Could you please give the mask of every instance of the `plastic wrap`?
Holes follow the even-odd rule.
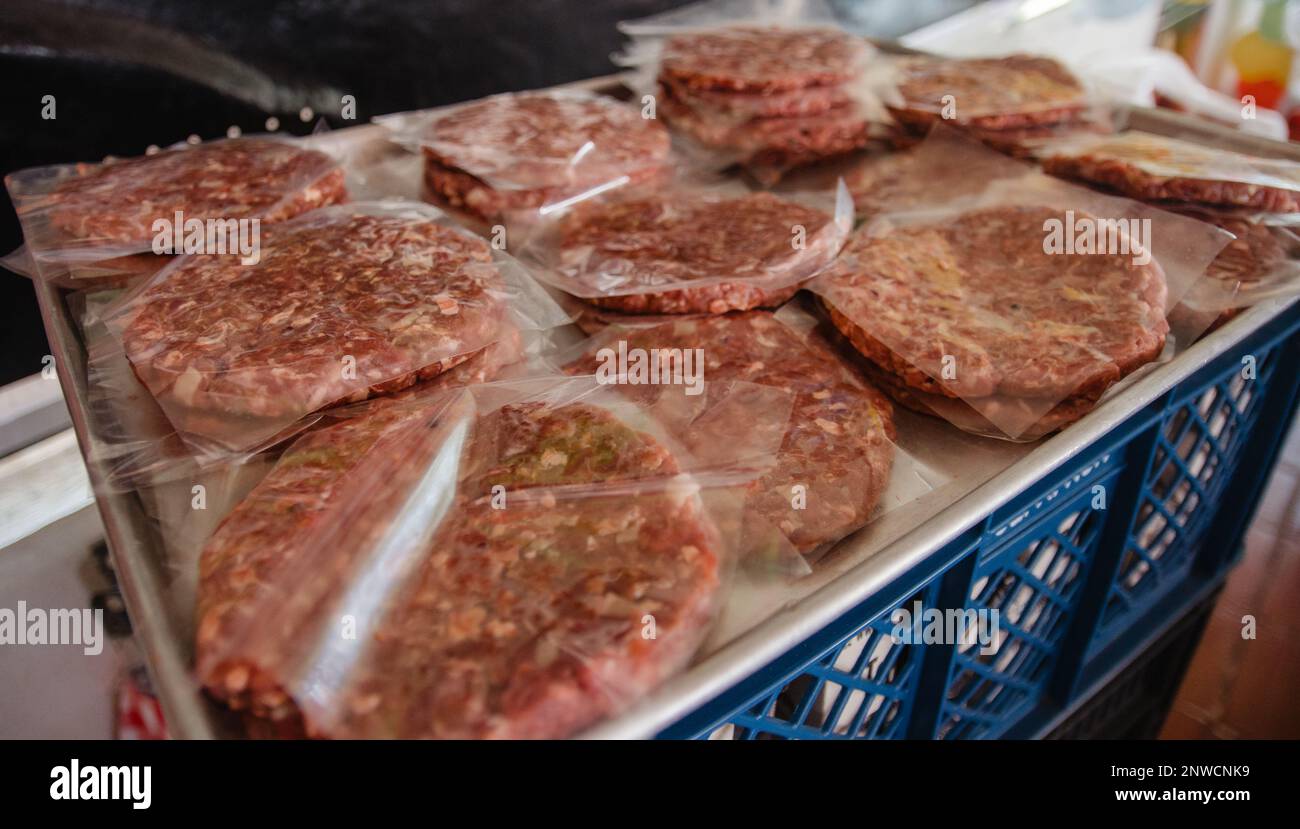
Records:
[[[599,333],[609,326],[617,326],[631,328],[651,327],[679,320],[686,316],[704,316],[699,315],[665,314],[639,314],[608,310],[594,306],[560,291],[556,291],[557,302],[572,316],[574,326],[583,334],[591,336]]]
[[[1004,155],[1013,144],[1026,149],[1056,127],[1003,130],[1005,141],[989,140],[990,131],[958,127],[946,123],[933,126],[927,136],[920,136],[905,149],[868,153],[792,176],[782,182],[776,192],[796,192],[833,189],[842,178],[853,197],[858,220],[866,220],[885,212],[906,212],[916,208],[979,195],[991,180],[1020,177],[1026,172],[1025,164]],[[1086,125],[1070,124],[1069,129],[1106,129],[1100,116]],[[1000,151],[995,153],[972,150],[971,140],[977,140]]]
[[[897,83],[902,103],[891,107],[894,117],[910,128],[926,128],[940,120],[958,126],[997,131],[1047,126],[1077,120],[1089,106],[1089,97],[1083,83],[1061,64],[1049,57],[1018,54],[992,58],[950,58],[927,56],[896,57]]]
[[[905,406],[941,415],[966,430],[1012,439],[1033,439],[1077,420],[1114,383],[1162,355],[1169,330],[1168,313],[1185,297],[1230,237],[1213,226],[1148,206],[1069,185],[1020,165],[1019,176],[988,179],[979,194],[914,206],[911,212],[882,214],[855,233],[834,265],[810,284],[829,311],[832,321],[867,359],[868,376]],[[936,134],[948,153],[970,156],[970,165],[948,162],[951,172],[980,166],[979,156],[993,152],[972,141]],[[1178,332],[1177,343],[1186,346],[1197,332]]]
[[[797,575],[808,570],[791,562],[797,555],[814,562],[830,545],[882,514],[931,490],[915,461],[896,448],[891,402],[849,368],[815,329],[817,321],[789,304],[776,314],[761,311],[715,316],[681,318],[648,326],[610,326],[589,340],[559,353],[556,358],[571,373],[614,376],[625,393],[638,393],[657,378],[638,366],[657,354],[660,366],[689,368],[685,382],[753,382],[780,389],[794,396],[794,407],[773,467],[748,487],[743,551],[747,564]],[[698,453],[713,436],[676,435],[688,448]]]
[[[1040,146],[1054,140],[1079,136],[1095,136],[1110,135],[1117,131],[1114,118],[1109,108],[1102,104],[1091,107],[1070,121],[1054,124],[998,129],[971,127],[965,128],[966,133],[998,151],[1016,158],[1028,159],[1034,157]]]
[[[1265,223],[1249,216],[1203,209],[1178,208],[1178,212],[1219,227],[1234,236],[1209,266],[1205,278],[1199,282],[1183,301],[1190,311],[1210,313],[1215,323],[1226,321],[1241,309],[1269,299],[1300,295],[1300,236],[1295,225]]]
[[[903,212],[956,199],[977,197],[991,180],[1019,177],[1024,173],[1024,166],[998,154],[969,151],[969,144],[946,128],[939,128],[932,138],[915,147],[897,152],[866,155],[836,169],[852,195],[858,219],[868,220],[884,213]]]
[[[72,289],[128,287],[154,274],[171,261],[171,257],[149,254],[138,254],[95,262],[45,262],[38,265],[27,245],[22,245],[0,260],[0,265],[19,276],[34,280],[39,279]]]
[[[1300,162],[1251,156],[1152,133],[1130,130],[1107,137],[1079,135],[1045,143],[1035,151],[1046,171],[1052,174],[1104,186],[1121,194],[1143,200],[1185,202],[1243,208],[1278,213],[1300,212]]]
[[[638,107],[607,96],[575,90],[550,90],[499,95],[438,109],[397,114],[376,119],[398,143],[423,155],[426,194],[431,199],[485,221],[496,221],[516,211],[542,210],[625,184],[645,181],[659,174],[667,163],[670,147],[668,133],[656,119],[645,117]]]
[[[105,310],[103,319],[138,375],[187,444],[199,451],[244,451],[258,446],[309,414],[331,405],[397,391],[461,364],[498,338],[505,325],[528,331],[567,323],[568,318],[517,263],[427,205],[383,201],[327,208],[265,230],[260,263],[243,266],[237,257],[184,256]]]
[[[1095,120],[1058,127],[1029,127],[1017,130],[981,130],[945,124],[933,127],[933,141],[920,136],[903,149],[867,153],[786,178],[776,191],[830,190],[842,177],[852,196],[859,221],[887,212],[897,213],[930,204],[977,195],[991,179],[1018,177],[1024,173],[1024,165],[997,154],[1022,155],[1055,130],[1105,130],[1105,122],[1099,114]],[[962,145],[962,134],[997,149],[998,153],[971,152]],[[955,146],[958,151],[950,153],[949,146]]]
[[[96,263],[146,255],[179,253],[174,241],[194,247],[244,220],[281,221],[315,208],[347,200],[343,170],[331,156],[282,138],[249,137],[216,141],[192,146],[183,144],[151,155],[96,164],[65,164],[23,170],[6,176],[6,184],[20,221],[29,253],[42,274],[48,269],[59,278],[97,278]],[[116,273],[118,262],[103,266]],[[221,239],[232,247],[236,240]]]
[[[705,633],[724,591],[743,486],[768,464],[789,412],[788,395],[747,383],[709,389],[706,395],[638,405],[587,378],[545,378],[477,387],[356,417],[302,438],[226,521],[204,551],[199,603],[198,672],[207,689],[233,706],[282,721],[302,715],[308,734],[336,737],[562,737],[621,708],[685,665]],[[740,416],[755,427],[734,444],[729,460],[693,457],[666,436],[671,432],[716,429]]]
[[[839,29],[828,6],[823,3],[724,2],[697,4],[643,20],[619,24],[635,41],[616,61],[634,70],[629,81],[638,94],[654,96],[658,111],[685,140],[685,156],[717,169],[740,163],[763,184],[772,184],[793,168],[844,155],[866,146],[888,120],[882,101],[890,88],[888,65],[865,40]]]
[[[708,188],[676,187],[653,190],[632,188],[576,205],[539,227],[519,255],[536,266],[537,277],[600,308],[633,313],[714,313],[780,305],[796,292],[800,283],[833,260],[852,227],[852,203],[846,189],[799,198],[749,192],[738,186]]]
[[[96,426],[83,452],[105,473],[96,485],[97,492],[124,492],[180,482],[190,484],[209,469],[248,463],[253,455],[270,450],[320,422],[339,415],[331,409],[308,413],[261,441],[238,451],[208,443],[188,441],[176,430],[162,408],[136,376],[117,339],[110,335],[99,315],[119,299],[121,292],[101,289],[74,295],[85,308],[80,328],[87,354],[87,406]],[[490,381],[525,357],[521,332],[506,324],[496,333],[498,338],[459,364],[405,390],[387,395],[383,400],[398,400],[434,393],[446,388]]]
[[[150,412],[133,409],[153,405],[144,389],[138,397],[119,397],[109,402],[92,391],[92,417],[109,416],[99,424],[86,449],[87,457],[100,459],[101,467],[109,471],[109,480],[97,484],[96,493],[118,488],[131,491],[155,526],[163,548],[163,567],[168,599],[187,619],[196,602],[200,553],[222,521],[274,467],[286,447],[296,438],[364,413],[432,398],[448,389],[484,381],[515,370],[516,365],[500,365],[510,343],[497,343],[466,363],[403,392],[321,412],[302,420],[277,443],[258,453],[187,455],[154,405],[152,416],[162,421],[156,442],[141,427]]]

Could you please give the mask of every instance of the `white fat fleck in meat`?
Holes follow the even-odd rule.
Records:
[[[842,431],[840,426],[836,423],[822,418],[817,418],[815,421],[820,429],[834,435],[839,435]]]
[[[194,404],[195,394],[202,384],[202,374],[193,366],[189,366],[179,376],[173,386],[172,393],[183,405],[190,406]]]
[[[567,462],[568,458],[567,454],[554,449],[547,448],[542,454],[540,458],[540,463],[543,468],[549,469],[564,466]]]

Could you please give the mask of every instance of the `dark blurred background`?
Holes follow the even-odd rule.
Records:
[[[546,86],[612,72],[609,56],[623,43],[615,23],[683,5],[681,0],[198,0],[4,0],[0,5],[0,102],[6,116],[0,131],[0,174],[40,164],[100,160],[107,155],[141,155],[150,144],[164,146],[196,134],[205,139],[223,136],[232,125],[246,132],[265,131],[267,117],[277,117],[280,130],[302,135],[323,122],[339,128],[342,95],[354,96],[358,123],[378,114],[470,99],[497,92]],[[4,323],[0,330],[0,385],[38,371],[48,350],[30,282],[0,271]],[[836,0],[833,4],[847,26],[866,34],[893,37],[972,4],[974,0]],[[20,245],[21,234],[6,196],[0,232],[0,256]],[[56,119],[42,119],[42,99],[54,95]]]

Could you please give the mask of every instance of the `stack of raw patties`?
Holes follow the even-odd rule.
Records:
[[[998,150],[1017,156],[1025,155],[1034,142],[1076,132],[1109,133],[1107,122],[1089,103],[1082,83],[1065,67],[1051,58],[1017,54],[994,58],[958,59],[918,56],[899,59],[895,66],[899,100],[888,108],[896,121],[890,140],[898,147],[910,146],[924,137],[939,120],[966,132]]]
[[[863,77],[874,52],[866,42],[834,28],[788,28],[737,26],[675,35],[664,40],[657,78],[659,109],[672,128],[721,158],[740,163],[762,178],[776,178],[789,169],[850,153],[865,146],[871,137],[874,107]]]
[[[506,93],[433,110],[399,114],[378,119],[395,141],[421,153],[424,159],[423,198],[454,211],[473,222],[497,223],[516,214],[583,197],[623,183],[644,183],[663,172],[671,145],[667,130],[655,120],[642,116],[639,109],[605,95],[578,90],[542,90],[522,93]]]

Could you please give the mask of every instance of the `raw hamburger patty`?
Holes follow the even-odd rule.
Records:
[[[673,35],[664,42],[660,68],[660,76],[688,88],[768,93],[843,83],[852,79],[868,58],[869,48],[864,41],[840,30],[825,28],[784,29],[780,28],[738,26],[703,32]]]
[[[796,117],[767,117],[741,120],[695,109],[674,97],[665,87],[658,109],[676,129],[702,146],[735,155],[737,163],[751,167],[792,168],[842,156],[867,146],[872,138],[871,121],[856,103],[841,104],[816,114]]]
[[[694,110],[714,115],[720,119],[728,118],[742,120],[758,117],[799,117],[817,115],[852,102],[853,97],[845,85],[818,86],[779,92],[739,92],[709,89],[695,89],[665,77],[663,84],[673,99]]]
[[[642,693],[681,665],[698,643],[718,592],[719,562],[712,530],[687,492],[658,485],[678,471],[673,457],[650,437],[626,427],[606,411],[583,404],[509,404],[477,421],[467,453],[453,515],[441,525],[409,589],[398,591],[345,683],[336,721],[324,737],[544,738],[564,737],[610,713],[620,696]],[[331,492],[329,482],[345,481],[347,462],[367,452],[366,436],[320,433],[315,437],[332,441],[332,461],[309,492]],[[245,550],[266,545],[241,530],[248,517],[240,506],[218,533],[204,558],[221,556],[224,531]],[[294,704],[276,688],[244,697],[262,714],[286,716]],[[293,465],[282,460],[262,486],[291,481]],[[506,487],[508,509],[492,509],[490,493],[494,485]],[[263,499],[297,501],[299,490],[291,486],[282,496],[264,491]],[[655,617],[655,639],[642,638],[645,614]],[[383,528],[360,526],[352,534],[360,540],[371,538]],[[339,588],[326,582],[307,591],[327,598]],[[299,541],[311,533],[288,533],[279,538]],[[285,640],[285,657],[293,656],[296,642]],[[271,685],[276,668],[270,665],[263,682]],[[331,502],[307,497],[327,511]]]
[[[794,395],[794,406],[777,459],[769,472],[751,485],[747,499],[750,512],[781,531],[799,551],[806,554],[867,524],[888,483],[894,456],[892,407],[876,389],[856,381],[832,352],[814,339],[804,340],[768,312],[680,320],[655,327],[619,331],[597,341],[602,346],[614,338],[626,340],[629,349],[703,349],[706,381],[744,381],[781,388]],[[566,368],[572,373],[594,373],[597,365],[596,347]],[[806,486],[806,509],[792,507],[795,484]],[[682,436],[689,449],[691,436]]]
[[[238,639],[265,613],[265,594],[279,569],[299,567],[301,560],[315,552],[302,544],[329,518],[330,510],[346,498],[349,477],[383,436],[421,416],[421,408],[386,405],[367,415],[345,419],[327,428],[311,431],[292,444],[269,473],[220,525],[201,553],[196,616],[196,662],[202,683],[213,694],[237,710],[251,708],[261,715],[280,719],[294,714],[294,707],[282,688],[274,665],[262,665],[237,651]]]
[[[901,122],[914,127],[927,126],[937,120],[945,105],[945,96],[951,96],[956,108],[954,122],[962,125],[996,130],[1052,124],[1074,118],[1085,108],[1084,91],[1080,83],[1064,66],[1049,58],[1026,55],[1011,55],[997,58],[955,59],[923,57],[902,59],[899,64],[899,91],[904,103],[892,110]]]
[[[967,128],[966,133],[994,149],[1016,158],[1028,158],[1034,156],[1039,146],[1050,140],[1088,134],[1099,135],[1111,134],[1114,129],[1106,122],[1098,118],[1082,118],[1053,124],[997,129]]]
[[[1129,131],[1114,136],[1060,148],[1042,158],[1043,169],[1051,174],[1101,185],[1133,198],[1145,200],[1175,200],[1203,204],[1243,207],[1270,212],[1300,212],[1300,164],[1253,157],[1148,133]]]
[[[906,385],[893,375],[881,370],[865,358],[860,366],[868,377],[901,406],[920,413],[944,418],[966,431],[1002,437],[1007,437],[1005,430],[996,424],[1023,423],[1032,419],[1032,425],[1014,435],[1017,441],[1035,440],[1063,428],[1089,412],[1098,404],[1096,400],[1080,397],[1069,397],[1057,403],[1031,401],[1023,406],[1018,399],[1005,397],[980,399],[969,402],[917,390]]]
[[[650,327],[680,320],[680,315],[672,314],[634,314],[597,308],[575,298],[570,298],[571,302],[562,305],[574,318],[574,324],[586,335],[593,336],[611,325],[633,327]]]
[[[484,221],[495,221],[511,211],[538,208],[584,192],[584,186],[529,189],[495,189],[473,175],[443,165],[437,161],[426,157],[424,168],[424,197],[433,203],[444,204]],[[625,174],[626,180],[621,186],[644,184],[667,172],[667,166],[661,164],[629,171]],[[587,186],[594,188],[606,182],[597,182]],[[615,174],[610,181],[623,177]]]
[[[260,218],[267,222],[281,221],[315,208],[346,201],[343,170],[326,154],[279,141],[252,138],[220,141],[101,165],[87,165],[85,173],[60,183],[48,199],[49,221],[60,233],[79,239],[149,246],[154,238],[153,222],[160,218],[172,221],[178,210],[189,220]]]
[[[420,130],[427,188],[435,195],[481,218],[493,219],[506,210],[531,208],[627,177],[635,181],[651,177],[665,162],[669,149],[668,131],[657,120],[642,118],[639,110],[609,97],[586,93],[553,91],[494,96],[432,114]]]
[[[127,358],[155,397],[182,410],[270,418],[295,418],[339,401],[363,399],[372,392],[394,391],[453,366],[494,339],[504,317],[500,277],[485,241],[422,216],[372,215],[341,208],[328,215],[318,214],[264,231],[260,264],[241,267],[237,257],[190,256],[162,274],[130,299],[117,320]],[[344,357],[352,357],[354,372],[344,371]]]
[[[933,179],[917,176],[922,166],[915,149],[867,156],[853,166],[844,177],[845,183],[853,197],[858,218],[865,220],[892,209],[905,210],[908,206],[938,194],[933,191]],[[956,181],[978,186],[976,177],[954,177]]]
[[[1236,237],[1225,246],[1205,271],[1207,280],[1194,285],[1186,301],[1191,306],[1179,313],[1197,313],[1191,309],[1198,304],[1211,309],[1221,309],[1210,327],[1210,331],[1225,323],[1258,298],[1258,294],[1252,295],[1264,282],[1274,280],[1280,268],[1286,268],[1291,261],[1290,249],[1294,244],[1283,240],[1293,238],[1290,230],[1272,227],[1234,216],[1182,208],[1178,212],[1215,225],[1231,233]]]
[[[1230,216],[1215,216],[1203,213],[1189,212],[1192,217],[1209,222],[1231,233],[1236,237],[1224,247],[1206,270],[1206,275],[1229,286],[1247,287],[1257,282],[1288,260],[1287,247],[1279,238],[1275,229],[1265,225]]]
[[[854,199],[857,217],[867,220],[884,213],[905,211],[946,204],[961,198],[978,196],[995,180],[1023,175],[1028,169],[993,153],[973,152],[950,154],[913,148],[906,150],[865,156],[844,173],[844,180]]]
[[[237,632],[247,626],[256,608],[253,603],[277,567],[290,566],[309,552],[298,541],[319,527],[351,473],[385,435],[416,421],[431,410],[420,405],[448,389],[490,381],[505,367],[520,358],[519,332],[507,327],[502,338],[461,364],[409,390],[363,403],[365,410],[344,408],[323,422],[327,425],[299,437],[279,459],[273,471],[221,525],[201,554],[197,612],[196,660],[205,686],[233,707],[241,710],[256,706],[264,715],[281,717],[291,713],[279,682],[249,660],[221,658],[232,650]]]
[[[629,429],[602,410],[579,404],[553,408],[535,404],[507,407],[478,427],[497,463],[464,485],[463,519],[438,539],[413,598],[383,627],[376,656],[352,698],[343,732],[356,737],[555,738],[573,734],[649,690],[681,667],[701,641],[717,599],[720,562],[715,534],[688,490],[662,484],[677,469],[671,455],[649,437]],[[514,505],[504,511],[490,508],[488,493],[495,484],[514,494]],[[654,618],[655,639],[644,638],[645,616]],[[633,494],[600,493],[628,481]],[[571,493],[572,485],[596,488]]]
[[[1168,330],[1164,310],[1167,286],[1157,264],[1135,265],[1131,255],[1087,254],[1049,254],[1044,251],[1045,221],[1064,218],[1062,212],[1046,207],[1009,207],[974,210],[934,224],[903,225],[875,238],[861,231],[846,245],[839,263],[815,284],[832,320],[860,352],[913,389],[952,397],[981,398],[993,395],[1059,400],[1073,396],[1096,398],[1112,383],[1159,354]],[[942,381],[944,356],[951,356],[954,377]]]
[[[558,273],[585,289],[579,293],[601,290],[607,295],[585,298],[598,307],[637,313],[715,313],[781,304],[798,290],[798,283],[834,257],[840,237],[829,214],[765,193],[752,193],[730,199],[698,194],[641,197],[613,202],[591,202],[577,206],[560,224]],[[613,292],[652,286],[660,289],[654,292],[608,295]],[[795,247],[797,226],[804,228],[805,249]]]

